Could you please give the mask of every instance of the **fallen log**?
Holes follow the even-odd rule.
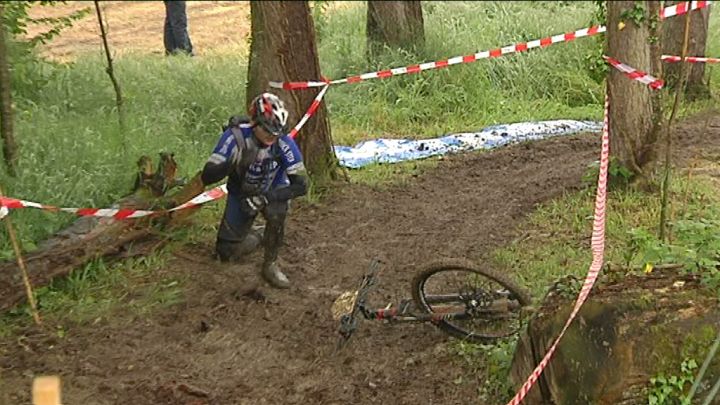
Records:
[[[159,248],[168,240],[157,231],[171,229],[184,221],[199,208],[192,208],[172,213],[134,219],[116,220],[112,218],[80,217],[71,225],[39,244],[39,249],[25,256],[31,283],[36,287],[45,285],[55,278],[67,275],[76,268],[90,261],[100,258],[112,260],[146,254]],[[152,210],[166,209],[186,201],[203,192],[203,186],[198,173],[189,183],[176,178],[177,164],[172,154],[161,153],[157,171],[152,171],[152,160],[144,155],[138,162],[139,171],[137,175],[133,192],[116,203],[113,208],[122,208]],[[16,263],[8,261],[0,263],[0,311],[4,311],[15,306],[26,298],[22,285],[22,279]]]

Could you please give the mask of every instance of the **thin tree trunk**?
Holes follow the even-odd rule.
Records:
[[[688,56],[705,56],[709,23],[710,8],[704,8],[690,12],[690,36],[688,46]],[[683,35],[685,23],[684,18],[677,17],[668,19],[663,22],[662,36],[663,54],[680,56],[683,46]],[[710,95],[708,84],[704,81],[705,63],[693,63],[687,81],[686,93],[689,99],[705,98]],[[675,87],[679,80],[682,62],[676,63],[667,63],[665,67],[665,80],[669,87]],[[679,3],[682,1],[666,1],[666,6]]]
[[[381,54],[385,46],[403,49],[414,52],[423,48],[425,44],[424,23],[420,1],[367,1],[367,10],[366,28],[367,38],[367,49],[370,58],[374,58]]]
[[[662,242],[666,240],[666,231],[669,194],[671,170],[672,138],[671,129],[680,103],[681,95],[686,80],[689,66],[681,65],[680,78],[678,85],[675,90],[675,97],[670,116],[666,128],[665,139],[666,143],[664,169],[664,176],[662,184],[660,221],[659,232],[659,238]],[[682,19],[685,23],[683,37],[683,46],[680,55],[683,59],[687,56],[691,29],[691,17],[689,13]]]
[[[17,151],[18,147],[15,141],[13,130],[14,117],[13,110],[11,92],[11,81],[6,40],[5,25],[0,23],[0,132],[2,133],[4,158],[8,174],[14,177],[17,173],[17,162],[18,158]],[[0,3],[0,20],[4,19],[4,5]]]
[[[319,89],[314,90],[287,91],[268,87],[269,81],[291,81],[320,80],[321,76],[315,38],[315,31],[307,1],[283,2],[264,1],[260,2],[251,2],[251,40],[246,99],[246,109],[254,97],[264,91],[268,91],[278,95],[285,102],[290,114],[291,125],[299,121],[311,104]],[[337,174],[335,156],[333,152],[330,127],[325,106],[323,102],[314,116],[310,119],[299,133],[296,139],[303,154],[308,171],[313,178],[335,178]]]
[[[123,108],[123,100],[120,86],[114,74],[113,63],[107,40],[107,36],[98,0],[94,1],[101,33],[105,53],[108,65],[106,71],[110,78],[116,95],[116,103],[118,111],[118,116],[120,128],[123,130],[125,129],[125,118]]]
[[[611,149],[618,163],[630,170],[636,180],[643,184],[649,179],[651,165],[657,158],[662,120],[662,112],[659,92],[652,90],[648,87],[632,81],[615,69],[610,69],[608,80],[608,89],[610,100]],[[658,17],[660,6],[659,1],[610,1],[608,5],[607,54],[637,69],[647,72],[656,77],[661,77],[660,47],[657,30],[660,23],[651,24],[652,20]],[[642,4],[645,18],[639,25],[623,17],[624,11],[634,9],[636,4]]]

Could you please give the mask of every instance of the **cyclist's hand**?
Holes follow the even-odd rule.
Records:
[[[242,207],[244,211],[248,213],[253,215],[260,211],[264,209],[268,202],[267,198],[262,195],[258,195],[246,198],[242,201]]]

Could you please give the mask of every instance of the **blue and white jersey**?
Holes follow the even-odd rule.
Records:
[[[301,152],[293,139],[287,135],[283,136],[275,143],[268,147],[259,147],[253,138],[252,127],[248,124],[239,124],[243,143],[239,147],[231,128],[227,129],[221,136],[208,161],[213,164],[220,165],[230,162],[231,172],[237,173],[239,165],[243,156],[243,150],[249,149],[252,153],[256,153],[255,158],[246,171],[243,179],[236,179],[243,183],[262,192],[266,192],[273,188],[289,184],[288,176],[299,172],[305,169]],[[231,180],[235,177],[231,175]]]

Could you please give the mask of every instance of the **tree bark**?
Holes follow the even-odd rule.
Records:
[[[709,20],[710,8],[704,8],[690,12],[690,38],[688,48],[688,56],[694,56],[705,57]],[[663,22],[662,36],[663,54],[680,56],[683,46],[684,18],[677,17],[668,19]],[[704,80],[705,68],[705,63],[693,63],[687,80],[686,94],[690,100],[707,97],[710,95],[709,89]],[[668,86],[673,87],[678,83],[680,75],[682,63],[665,63],[665,79]],[[679,3],[682,1],[666,1],[666,6]]]
[[[374,58],[381,54],[385,46],[403,49],[413,52],[422,49],[425,43],[424,23],[420,1],[368,1],[366,26],[367,40],[367,49],[370,57]]]
[[[11,93],[11,82],[6,41],[5,25],[0,23],[0,131],[3,141],[3,152],[8,174],[14,177],[17,173],[17,145],[15,141],[13,129],[14,118]],[[4,5],[0,3],[0,20],[4,19]]]
[[[610,108],[611,149],[617,162],[629,170],[633,176],[633,180],[643,183],[648,180],[652,163],[656,162],[662,123],[662,112],[659,92],[628,78],[622,72],[610,67],[608,79],[608,91],[610,99]],[[635,68],[646,72],[656,77],[662,77],[659,38],[657,34],[660,24],[658,17],[660,6],[660,1],[608,1],[607,54]],[[642,5],[643,19],[638,25],[623,14],[627,11],[635,9],[636,4]]]
[[[290,115],[289,122],[291,126],[299,121],[310,106],[320,89],[289,91],[268,87],[269,81],[316,81],[322,78],[319,64],[313,23],[307,1],[298,2],[252,1],[251,6],[251,40],[246,99],[246,109],[254,97],[264,91],[268,91],[278,95],[285,103]],[[309,174],[316,180],[323,178],[335,178],[337,165],[333,151],[331,133],[325,105],[322,102],[316,113],[305,125],[296,138],[303,155]]]

